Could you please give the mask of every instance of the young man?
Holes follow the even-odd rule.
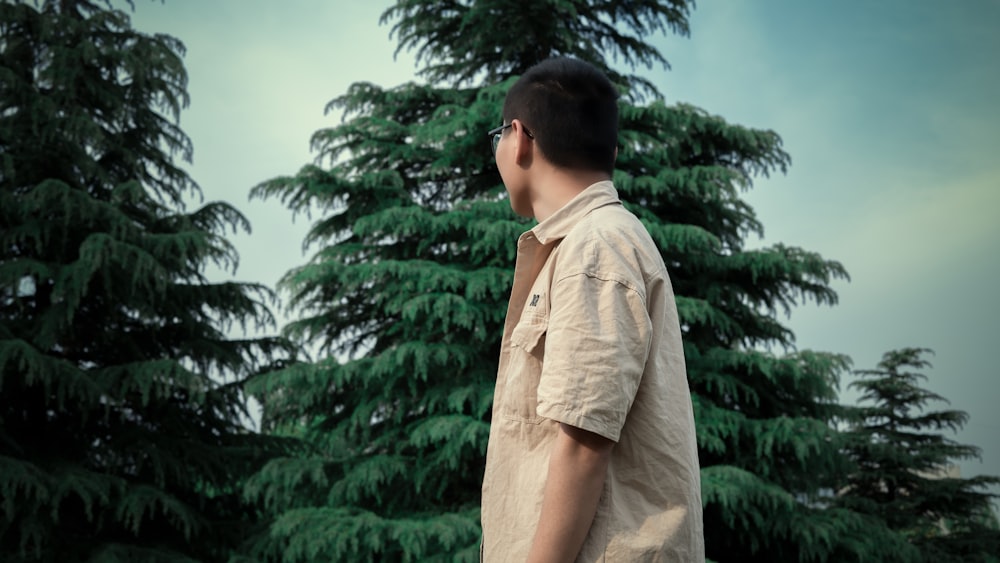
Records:
[[[537,219],[539,224],[519,238],[514,281],[504,330],[484,480],[482,514],[484,562],[573,562],[704,561],[700,483],[693,417],[674,296],[662,258],[641,222],[623,207],[610,180],[617,154],[617,91],[605,75],[590,65],[572,58],[549,59],[528,70],[509,90],[503,108],[503,125],[490,132],[497,165],[515,213]]]

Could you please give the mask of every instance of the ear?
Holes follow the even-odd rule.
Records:
[[[514,145],[514,151],[516,162],[519,166],[526,168],[530,166],[534,159],[535,144],[533,139],[527,135],[526,130],[522,122],[518,118],[511,121],[512,128],[510,133],[513,137]]]

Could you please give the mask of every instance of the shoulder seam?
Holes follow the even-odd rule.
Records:
[[[620,276],[615,275],[602,272],[596,272],[579,271],[570,273],[564,275],[554,281],[555,286],[565,281],[579,276],[583,276],[604,282],[615,283],[637,294],[644,304],[646,301],[645,288],[636,286],[633,282]]]

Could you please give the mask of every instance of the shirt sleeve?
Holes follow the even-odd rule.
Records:
[[[553,288],[544,362],[537,392],[537,415],[592,432],[617,442],[643,375],[651,340],[651,322],[643,299],[637,288],[626,280],[597,274],[579,273],[558,281]]]

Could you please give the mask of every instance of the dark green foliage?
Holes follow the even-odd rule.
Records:
[[[805,298],[824,304],[837,303],[829,281],[847,275],[841,265],[804,250],[779,244],[758,250],[745,250],[743,239],[762,230],[751,208],[740,199],[740,190],[750,187],[753,175],[785,170],[789,160],[776,133],[738,127],[688,105],[668,106],[656,101],[644,106],[623,105],[621,113],[621,146],[614,183],[661,247],[675,290],[683,329],[688,373],[694,399],[702,468],[707,555],[715,561],[840,561],[846,559],[881,560],[877,553],[894,553],[901,540],[872,518],[829,505],[832,488],[845,465],[832,424],[838,412],[837,380],[850,364],[846,357],[807,351],[779,355],[772,349],[791,347],[795,337],[776,318]]]
[[[477,82],[489,84],[519,75],[535,63],[554,55],[574,56],[606,69],[613,79],[646,92],[655,93],[655,87],[646,79],[636,76],[620,76],[607,65],[609,56],[633,66],[667,62],[658,51],[643,40],[644,36],[669,31],[687,35],[689,14],[694,3],[687,0],[633,0],[610,2],[596,2],[589,0],[541,0],[533,2],[502,0],[431,2],[424,0],[400,0],[383,14],[381,23],[397,20],[392,29],[399,41],[399,50],[417,49],[417,60],[427,63],[421,73],[432,83],[444,82],[456,85]]]
[[[309,241],[324,244],[311,263],[288,273],[283,282],[303,316],[288,327],[290,333],[343,358],[298,365],[257,379],[250,388],[264,398],[264,421],[273,429],[303,437],[314,446],[312,457],[274,461],[250,483],[249,492],[279,514],[269,534],[251,546],[251,557],[270,560],[415,561],[478,559],[478,507],[490,403],[514,252],[509,243],[525,226],[512,215],[496,181],[484,132],[492,122],[504,89],[445,90],[410,84],[389,91],[359,83],[337,102],[355,117],[339,127],[317,133],[314,140],[325,159],[339,162],[328,171],[309,165],[296,177],[275,179],[257,187],[256,194],[281,196],[297,211],[315,202],[332,212],[313,226]]]
[[[188,159],[192,147],[174,121],[187,101],[181,44],[171,37],[142,35],[131,29],[128,15],[96,1],[0,2],[0,561],[222,561],[253,521],[253,509],[242,502],[239,486],[281,442],[243,430],[244,400],[236,382],[287,355],[288,346],[277,339],[233,340],[223,333],[229,327],[271,325],[267,288],[239,283],[209,283],[202,274],[209,263],[234,268],[238,256],[223,236],[228,228],[247,228],[245,219],[231,206],[213,202],[187,213],[182,199],[199,193],[196,185],[174,162],[175,154]],[[232,381],[221,385],[212,376]]]
[[[1000,483],[1000,477],[981,476],[965,479],[950,471],[953,461],[979,457],[979,448],[958,443],[940,434],[944,430],[957,431],[969,420],[966,412],[955,410],[928,411],[928,404],[946,400],[919,385],[927,377],[916,371],[931,366],[924,356],[930,351],[913,347],[886,352],[876,369],[855,371],[860,378],[850,384],[862,392],[858,407],[849,411],[848,452],[857,467],[847,480],[837,504],[881,519],[892,529],[902,532],[927,562],[1000,561],[1000,535],[990,503],[995,496],[987,492],[988,486]]]
[[[783,172],[790,161],[776,133],[736,126],[689,105],[666,106],[648,80],[610,72],[608,60],[645,64],[663,60],[642,38],[651,31],[687,31],[688,2],[462,1],[401,0],[382,17],[395,21],[402,48],[418,49],[429,84],[409,83],[389,90],[367,83],[355,84],[329,108],[346,111],[343,124],[314,134],[318,163],[256,186],[256,196],[279,198],[295,212],[324,209],[305,242],[318,248],[311,262],[288,273],[282,283],[300,314],[287,333],[321,349],[325,357],[256,378],[249,388],[264,401],[264,421],[272,431],[303,437],[312,447],[309,455],[273,461],[252,480],[246,492],[276,514],[271,528],[248,544],[249,557],[274,561],[416,561],[477,559],[479,497],[495,372],[518,235],[532,225],[512,215],[484,133],[499,123],[503,97],[514,77],[548,55],[575,55],[608,70],[623,92],[616,186],[661,248],[676,288],[697,417],[710,558],[720,561],[832,561],[885,559],[906,544],[873,517],[830,505],[833,487],[845,464],[832,423],[839,411],[836,382],[849,363],[844,356],[804,351],[784,355],[794,337],[776,318],[802,300],[836,303],[830,280],[847,276],[840,264],[784,244],[748,251],[743,240],[763,228],[740,195],[756,175]]]

